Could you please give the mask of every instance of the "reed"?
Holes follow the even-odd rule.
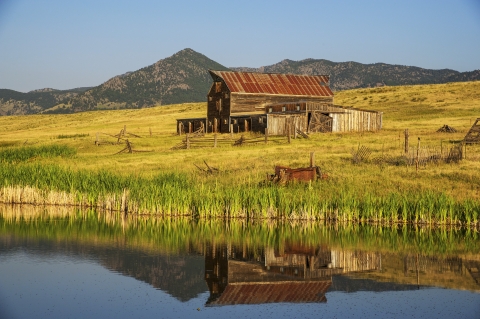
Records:
[[[12,204],[21,204],[93,207],[106,211],[121,211],[125,213],[172,216],[189,216],[205,218],[236,218],[259,219],[304,220],[328,220],[340,222],[375,223],[383,224],[402,223],[437,225],[455,225],[475,228],[479,226],[478,214],[480,210],[480,203],[472,200],[457,200],[441,192],[394,191],[384,195],[366,191],[359,193],[352,189],[348,183],[327,187],[321,182],[307,184],[295,183],[285,187],[270,185],[258,187],[248,184],[243,184],[197,183],[185,174],[177,173],[160,174],[151,178],[118,175],[105,171],[76,171],[53,165],[48,166],[28,163],[20,165],[7,163],[0,167],[0,173],[4,178],[0,182],[0,202]]]
[[[65,145],[46,145],[42,146],[31,146],[12,148],[8,148],[0,151],[0,163],[16,163],[25,162],[37,158],[69,157],[75,156],[77,152],[76,149]]]

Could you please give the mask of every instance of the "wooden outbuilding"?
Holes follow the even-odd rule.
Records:
[[[265,111],[267,116],[268,130],[268,135],[286,135],[290,127],[290,131],[295,128],[307,133],[324,132],[350,132],[377,131],[381,129],[383,116],[382,112],[360,109],[331,104],[320,103],[307,101],[300,101],[296,103],[279,104],[267,106]]]
[[[177,120],[177,133],[191,133],[203,125],[206,133],[235,133],[252,131],[274,135],[285,135],[295,129],[306,133],[321,132],[378,131],[382,126],[382,112],[363,110],[341,106],[334,104],[334,95],[329,86],[330,77],[326,75],[304,75],[222,71],[209,70],[213,82],[207,96],[207,119],[185,119]]]

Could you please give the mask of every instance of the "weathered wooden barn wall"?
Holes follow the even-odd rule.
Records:
[[[319,104],[325,103],[329,104],[333,104],[333,97],[311,97],[287,95],[266,95],[248,94],[232,93],[231,100],[231,113],[245,113],[249,112],[258,114],[265,113],[265,107],[269,105],[291,104],[291,106],[295,105],[297,101],[302,100],[304,104],[306,101],[316,102]]]
[[[375,111],[359,109],[344,106],[315,103],[309,102],[306,106],[307,111],[313,112],[318,111],[329,115],[332,119],[332,132],[347,132],[378,131],[382,129],[383,113]]]
[[[305,113],[282,114],[272,113],[267,115],[267,129],[269,135],[287,135],[289,127],[290,128],[290,134],[294,133],[292,130],[296,128],[303,132],[307,132],[308,123],[307,122],[307,117]]]
[[[380,112],[369,111],[356,109],[352,108],[344,108],[345,113],[330,113],[329,116],[333,118],[332,125],[332,132],[350,132],[377,131],[381,130],[382,126],[382,118],[383,114]]]
[[[218,80],[213,83],[208,93],[207,98],[207,118],[208,122],[207,124],[209,132],[223,132],[221,133],[229,132],[230,128],[230,102],[231,102],[229,89],[223,81]]]
[[[280,135],[286,131],[282,129],[282,125],[287,122],[285,118],[289,116],[304,117],[302,120],[297,120],[299,124],[298,128],[305,132],[350,132],[377,131],[381,130],[383,113],[374,111],[358,109],[332,104],[307,101],[300,101],[292,103],[284,103],[265,106],[265,111],[269,114],[268,129],[269,134],[276,135]],[[322,130],[312,131],[312,121],[316,119],[315,113],[320,113],[322,122],[328,117],[332,120],[328,123],[322,123]]]

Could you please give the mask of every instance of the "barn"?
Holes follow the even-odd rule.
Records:
[[[216,133],[245,132],[251,131],[265,133],[272,135],[285,135],[290,130],[295,128],[305,133],[318,132],[369,131],[376,131],[381,129],[382,121],[382,113],[334,105],[334,95],[329,86],[330,77],[326,75],[301,75],[224,71],[217,71],[209,70],[213,82],[207,96],[207,117],[199,119],[177,119],[177,134],[190,133],[199,130]]]

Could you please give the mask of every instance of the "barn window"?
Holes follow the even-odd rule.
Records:
[[[222,100],[220,99],[216,101],[216,108],[218,112],[221,112],[222,110]]]
[[[297,105],[296,107],[297,111],[300,111],[300,105]]]
[[[286,111],[286,107],[284,105],[282,108],[282,112],[285,112]]]
[[[225,93],[225,98],[228,99],[229,98],[229,94],[227,93]]]
[[[237,124],[237,119],[234,119],[233,122],[233,124]]]
[[[258,121],[259,121],[260,124],[263,123],[263,117],[259,117]]]
[[[210,101],[212,101],[212,96],[209,96],[208,99]]]
[[[272,113],[273,109],[274,108],[269,108],[268,112],[271,113]]]
[[[227,119],[224,119],[224,123],[226,126],[227,122]]]
[[[216,93],[220,93],[221,92],[221,88],[222,88],[221,82],[215,82],[215,91]]]

